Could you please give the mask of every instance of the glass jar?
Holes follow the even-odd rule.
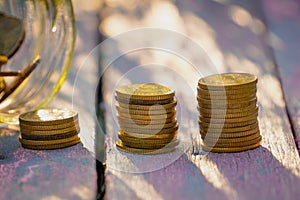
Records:
[[[32,0],[28,1],[18,0],[5,0],[0,2],[0,12],[6,15],[17,17],[23,21],[25,29],[25,38],[18,51],[10,58],[6,64],[2,66],[1,71],[18,71],[24,69],[35,57],[40,56],[40,62],[34,70],[13,93],[0,104],[0,123],[13,124],[17,124],[19,114],[27,111],[41,108],[46,106],[59,90],[66,78],[73,54],[75,39],[75,25],[72,4],[71,0]],[[15,77],[4,77],[6,84],[12,83]]]

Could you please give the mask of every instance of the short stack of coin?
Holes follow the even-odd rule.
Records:
[[[40,110],[24,113],[19,116],[20,132],[19,140],[24,148],[40,150],[52,149],[56,149],[68,147],[76,144],[80,142],[80,138],[78,137],[79,131],[78,114],[73,111],[65,109],[40,109]]]
[[[116,144],[118,149],[128,152],[142,154],[154,154],[171,152],[175,149],[179,142],[177,138],[178,125],[176,117],[176,104],[175,93],[171,88],[156,84],[132,84],[120,86],[116,89],[116,99],[118,103],[116,107],[118,113],[117,117],[119,122],[120,128],[118,135],[119,139]]]
[[[251,74],[243,73],[228,73],[208,76],[200,79],[198,83],[198,109],[200,114],[199,119],[200,134],[203,141],[201,145],[205,151],[220,152],[238,152],[253,149],[260,146],[261,138],[257,116],[258,118],[258,110],[256,92],[257,77]]]

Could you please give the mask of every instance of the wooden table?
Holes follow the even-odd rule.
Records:
[[[83,144],[66,149],[51,151],[36,151],[24,150],[17,141],[17,133],[3,132],[4,137],[0,137],[1,151],[4,157],[0,162],[0,180],[1,188],[0,199],[94,199],[97,194],[97,175],[95,165],[95,157],[106,162],[105,181],[106,192],[105,199],[296,199],[300,194],[300,160],[296,145],[300,126],[299,120],[300,98],[298,91],[299,82],[299,41],[298,36],[300,31],[299,14],[300,4],[295,1],[265,0],[260,2],[215,0],[211,1],[138,1],[104,1],[98,4],[75,2],[78,28],[77,52],[74,57],[73,68],[66,83],[52,105],[73,107],[80,112],[81,137]],[[204,75],[224,72],[249,72],[257,75],[259,79],[258,86],[259,124],[263,139],[260,147],[254,150],[238,153],[204,153],[199,147],[200,138],[197,132],[196,87],[198,79]],[[175,153],[156,156],[145,156],[128,154],[117,151],[114,145],[118,128],[116,121],[113,96],[116,85],[130,82],[153,82],[162,83],[174,89],[179,102],[177,109],[180,120],[179,136],[182,142]],[[94,108],[94,97],[99,77],[102,77],[102,101],[99,114],[105,116],[105,129],[101,130]],[[96,31],[98,25],[103,36],[110,39],[100,44],[100,71],[97,65],[98,54],[94,51],[82,65],[82,61],[98,41]],[[101,22],[96,17],[99,10]],[[69,92],[74,87],[75,93]],[[102,174],[98,170],[98,178]],[[207,54],[211,61],[207,61]]]

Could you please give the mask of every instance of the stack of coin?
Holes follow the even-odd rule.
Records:
[[[68,147],[76,144],[80,142],[80,138],[78,136],[79,131],[78,114],[73,111],[65,109],[40,109],[40,110],[24,113],[19,116],[20,132],[19,140],[24,148],[40,150],[49,149],[55,149]]]
[[[238,152],[253,149],[259,146],[262,138],[260,134],[258,120],[257,121],[258,111],[256,92],[257,77],[251,74],[243,73],[230,73],[226,74],[213,75],[199,79],[198,84],[198,109],[200,114],[199,119],[200,134],[203,141],[201,145],[205,151],[220,152]]]
[[[124,151],[141,154],[153,154],[164,153],[172,151],[175,149],[179,142],[177,138],[178,125],[176,117],[176,104],[175,93],[171,88],[156,84],[132,84],[120,86],[116,89],[116,99],[118,103],[116,107],[118,113],[117,117],[119,122],[120,128],[118,135],[119,139],[116,144],[117,148]]]

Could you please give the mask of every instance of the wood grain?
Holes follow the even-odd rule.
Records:
[[[163,52],[152,51],[145,49],[135,52],[138,48],[117,40],[119,46],[124,49],[131,48],[134,52],[114,61],[104,76],[104,97],[106,105],[106,116],[108,132],[107,141],[107,150],[106,199],[278,199],[292,199],[300,194],[300,162],[287,116],[281,86],[277,76],[276,69],[265,41],[266,33],[266,27],[261,19],[262,14],[258,4],[247,1],[231,1],[234,3],[219,3],[211,1],[180,1],[175,4],[170,1],[153,1],[136,5],[136,9],[128,10],[120,5],[116,7],[107,8],[102,12],[111,14],[102,18],[107,24],[99,24],[103,32],[109,36],[115,35],[134,28],[149,26],[174,30],[186,35],[204,48],[216,66],[214,70],[205,68],[206,64],[203,53],[198,49],[190,50],[183,56],[197,55],[199,59],[189,61],[197,63],[198,71],[185,63],[176,56]],[[215,69],[219,72],[248,72],[258,75],[258,97],[260,130],[263,137],[262,145],[257,149],[240,153],[226,154],[208,153],[202,152],[199,148],[199,138],[197,134],[196,87],[197,79],[206,74],[215,73]],[[178,108],[181,119],[179,136],[183,142],[183,146],[174,154],[158,156],[144,156],[122,153],[116,150],[114,144],[117,138],[118,125],[115,116],[113,93],[115,87],[119,84],[129,83],[154,82],[163,83],[175,89],[179,104]],[[172,40],[172,34],[160,34],[160,41],[169,41],[175,46],[188,46],[187,40]],[[134,41],[147,42],[148,47],[153,48],[157,47],[157,43],[141,36]],[[119,29],[108,29],[118,26],[119,21],[113,20],[115,15],[122,19],[123,26]],[[157,21],[155,16],[163,16],[170,21]],[[137,9],[143,9],[144,16],[136,15]],[[102,51],[102,56],[106,59],[107,53]],[[117,9],[123,9],[123,14],[118,13]],[[172,70],[168,70],[165,66],[172,66]],[[105,21],[106,17],[110,19],[109,23]],[[152,63],[159,63],[158,67]]]
[[[272,32],[270,36],[271,45],[274,55],[280,74],[280,79],[282,84],[283,90],[287,104],[287,106],[294,131],[295,140],[298,145],[298,150],[299,152],[300,140],[299,142],[300,132],[300,97],[299,88],[300,82],[299,78],[300,72],[300,59],[299,55],[300,49],[299,45],[300,24],[299,19],[300,15],[300,11],[296,9],[293,10],[293,8],[299,8],[300,4],[298,1],[294,1],[288,0],[283,3],[279,1],[273,2],[265,0],[264,4],[266,19]],[[283,7],[285,7],[292,11],[285,14]]]
[[[18,140],[19,133],[4,129],[0,129],[0,199],[68,199],[95,199],[97,191],[97,180],[96,165],[94,153],[96,123],[95,118],[94,93],[97,86],[97,62],[89,66],[79,73],[81,65],[91,50],[97,45],[98,39],[98,29],[97,31],[98,19],[97,15],[98,9],[98,4],[93,1],[81,1],[73,0],[77,29],[77,37],[73,62],[66,80],[61,90],[48,107],[53,108],[53,107],[74,109],[78,111],[81,131],[80,136],[82,143],[68,148],[56,150],[42,151],[37,151],[24,149],[20,144]]]

